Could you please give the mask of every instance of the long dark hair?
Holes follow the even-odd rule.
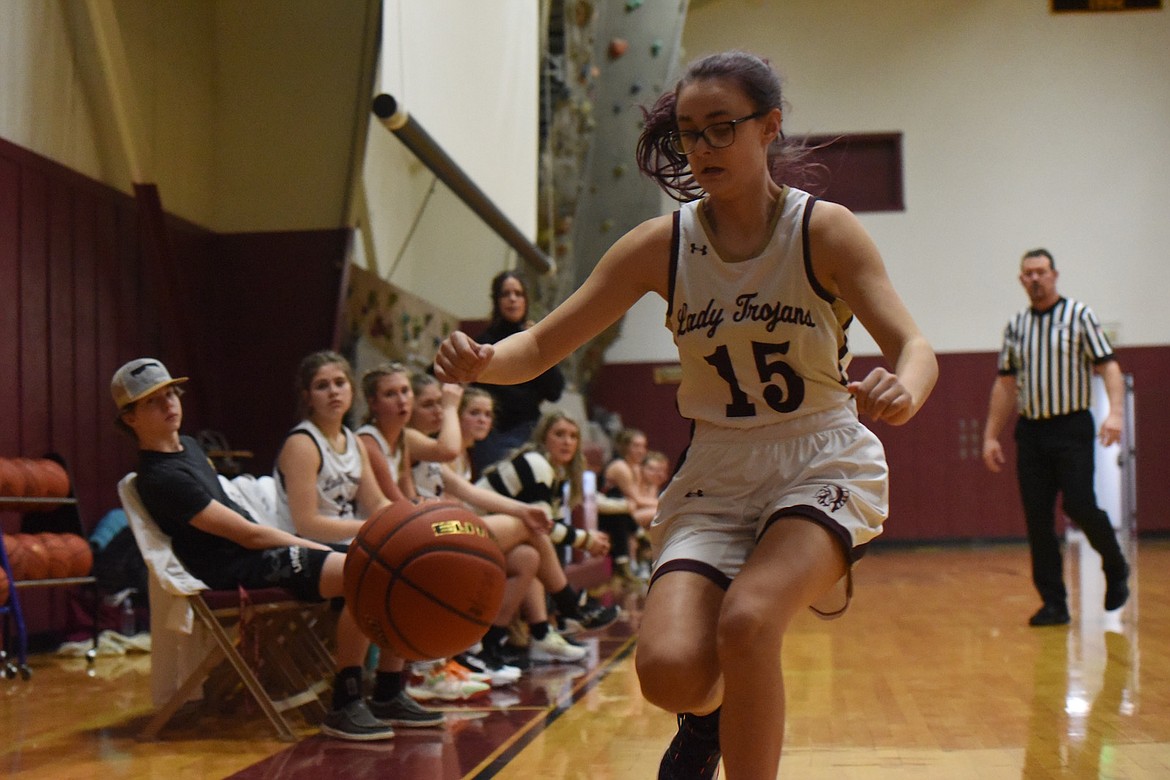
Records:
[[[780,79],[766,59],[741,51],[730,51],[707,56],[691,63],[672,90],[661,95],[650,109],[643,108],[644,125],[636,149],[636,158],[639,169],[658,184],[669,196],[681,202],[696,200],[705,194],[690,172],[689,159],[671,146],[670,137],[677,129],[677,98],[683,88],[694,82],[712,79],[724,80],[735,85],[747,96],[757,111],[766,111],[775,108],[783,111],[787,104],[783,99]],[[769,152],[771,175],[780,184],[800,176],[805,166],[803,162],[808,150],[801,143],[789,141],[781,131]]]
[[[499,273],[492,279],[490,288],[491,292],[492,305],[489,328],[495,329],[502,325],[513,326],[517,325],[522,328],[524,323],[528,316],[530,302],[528,295],[528,286],[515,270],[507,270]],[[514,279],[519,283],[525,298],[525,307],[524,314],[519,323],[512,323],[504,318],[501,312],[499,302],[504,283],[510,279]]]

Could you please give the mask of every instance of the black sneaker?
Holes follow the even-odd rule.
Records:
[[[621,614],[620,606],[605,606],[593,599],[589,599],[579,610],[577,615],[571,616],[563,616],[560,621],[561,633],[566,636],[571,636],[578,633],[600,630],[614,623]]]
[[[531,662],[528,652],[528,648],[514,645],[505,642],[492,651],[495,653],[492,660],[499,660],[502,664],[518,668],[525,671],[531,668]]]
[[[352,741],[374,741],[394,738],[393,730],[389,725],[374,717],[364,700],[356,699],[343,707],[329,712],[319,726],[321,733],[334,738]]]
[[[710,780],[717,776],[721,753],[719,743],[719,719],[720,709],[705,716],[698,716],[688,713],[678,715],[678,731],[664,754],[660,763],[658,780]]]
[[[402,690],[394,698],[387,701],[370,700],[368,704],[369,710],[376,719],[396,727],[411,728],[424,728],[442,725],[444,721],[444,714],[423,708]]]
[[[1066,606],[1062,604],[1050,604],[1046,603],[1030,618],[1029,625],[1034,627],[1064,625],[1070,623],[1070,615]]]
[[[1119,609],[1127,602],[1130,593],[1128,583],[1130,571],[1128,564],[1123,564],[1124,568],[1112,576],[1106,574],[1106,588],[1104,600],[1104,607],[1107,612]]]

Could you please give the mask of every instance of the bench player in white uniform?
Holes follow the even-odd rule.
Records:
[[[345,550],[366,518],[389,504],[372,473],[365,450],[343,421],[353,402],[353,380],[349,363],[339,354],[323,350],[304,357],[298,369],[299,402],[304,419],[290,431],[278,452],[274,476],[277,484],[278,514],[301,536]],[[443,714],[423,709],[405,693],[404,660],[381,648],[370,701],[355,712],[355,718],[373,718],[399,727],[426,727],[443,725]],[[338,683],[334,692],[334,709],[343,709],[362,697],[366,643],[357,644],[359,651],[339,661]]]
[[[878,533],[886,511],[886,467],[880,445],[857,421],[857,412],[897,425],[908,421],[924,403],[938,375],[934,354],[897,294],[872,239],[849,210],[784,186],[786,175],[779,80],[766,62],[750,54],[729,51],[691,64],[676,87],[647,111],[638,149],[638,166],[680,201],[700,201],[637,226],[613,244],[580,289],[534,327],[493,345],[480,345],[458,332],[442,343],[435,363],[438,376],[449,381],[518,382],[535,375],[604,330],[648,291],[666,299],[682,366],[679,408],[696,423],[687,458],[663,495],[653,530],[658,562],[642,620],[636,663],[643,694],[655,705],[680,714],[679,731],[660,763],[659,778],[713,778],[721,757],[731,779],[776,777],[783,740],[785,711],[781,665],[782,638],[793,616],[823,596],[846,575],[859,547]],[[890,368],[877,368],[859,381],[847,380],[845,328],[854,312],[877,342]]]

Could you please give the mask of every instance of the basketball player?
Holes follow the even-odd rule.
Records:
[[[344,357],[330,350],[309,354],[301,361],[297,374],[298,400],[304,419],[288,433],[277,456],[274,474],[277,490],[277,513],[285,527],[299,535],[344,551],[363,523],[363,519],[389,504],[372,473],[366,451],[343,422],[352,404],[354,392],[351,367]],[[405,660],[381,648],[373,691],[368,707],[373,716],[392,725],[402,727],[428,727],[444,724],[443,714],[421,708],[405,691]],[[333,706],[343,709],[349,702],[362,699],[363,670],[368,644],[339,671]]]
[[[888,473],[881,444],[858,420],[859,412],[891,424],[905,424],[923,405],[938,376],[935,355],[890,282],[878,250],[856,217],[845,208],[786,185],[781,86],[768,63],[748,53],[730,52],[699,59],[647,112],[638,148],[638,167],[684,204],[678,212],[645,221],[615,242],[582,286],[544,320],[494,345],[480,345],[457,331],[441,345],[434,366],[445,381],[519,382],[538,374],[608,327],[648,291],[662,296],[683,369],[677,406],[695,425],[687,457],[663,495],[651,531],[657,561],[643,615],[636,664],[643,694],[655,705],[680,714],[679,731],[660,762],[660,778],[712,778],[721,757],[731,779],[776,777],[785,730],[781,645],[791,619],[842,580],[887,516]],[[876,340],[891,369],[878,367],[858,382],[847,378],[847,326],[855,314]]]
[[[187,377],[173,378],[160,361],[145,357],[123,365],[111,380],[111,391],[118,410],[117,424],[135,437],[139,447],[136,486],[145,507],[159,528],[170,537],[176,555],[193,575],[215,589],[282,587],[309,602],[342,596],[344,556],[321,544],[297,537],[274,526],[259,523],[226,495],[206,454],[194,438],[179,435],[182,420],[181,387]],[[391,727],[373,716],[360,694],[328,713],[321,725],[322,732],[337,738],[358,741],[384,740],[395,736]],[[345,690],[344,668],[354,660],[359,665],[367,644],[348,610],[339,613],[336,636],[338,667],[335,689]]]

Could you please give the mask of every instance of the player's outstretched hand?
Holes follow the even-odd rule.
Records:
[[[881,420],[893,425],[899,425],[906,422],[913,416],[914,408],[912,395],[901,383],[896,375],[881,367],[873,369],[861,382],[850,382],[846,388],[855,397],[859,413],[867,415],[876,420]]]
[[[475,381],[494,355],[494,346],[479,344],[461,331],[455,331],[442,342],[434,360],[435,376],[444,382],[463,383]]]

